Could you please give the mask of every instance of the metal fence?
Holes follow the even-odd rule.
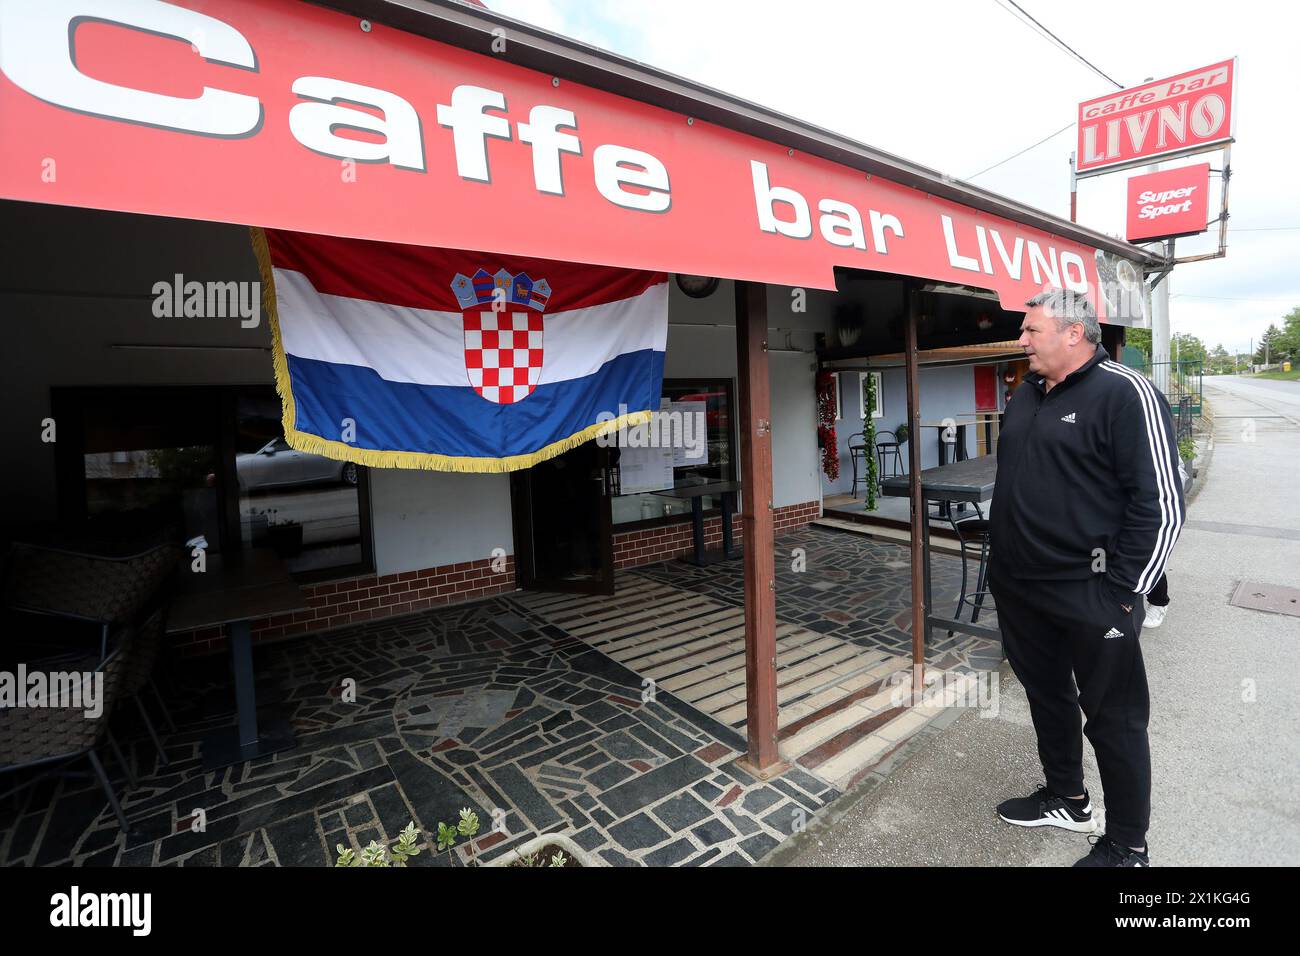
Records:
[[[1169,404],[1175,427],[1176,434],[1179,439],[1194,435],[1194,420],[1203,414],[1203,362],[1199,360],[1181,360],[1176,362],[1153,363],[1133,365],[1134,370],[1146,376],[1165,397]]]

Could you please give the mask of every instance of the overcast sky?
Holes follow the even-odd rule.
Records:
[[[1033,150],[972,180],[978,185],[1068,218],[1068,169],[1077,103],[1117,89],[1012,13],[1008,0],[797,0],[486,0],[492,9],[712,86],[965,179],[1064,127],[1071,127]],[[1292,5],[1243,0],[1232,2],[1139,3],[1134,0],[1094,0],[1086,4],[1016,0],[1030,14],[1123,87],[1180,73],[1235,56],[1240,57],[1230,198],[1231,228],[1227,259],[1178,266],[1172,278],[1171,322],[1174,333],[1194,333],[1206,343],[1240,351],[1300,302],[1300,146],[1300,55],[1296,52],[1300,14]],[[1127,171],[1079,182],[1079,221],[1094,228],[1122,236]],[[1218,233],[1178,242],[1178,255],[1215,251]],[[1220,179],[1211,180],[1211,219],[1218,213]],[[1220,169],[1221,152],[1172,163],[1209,162]]]

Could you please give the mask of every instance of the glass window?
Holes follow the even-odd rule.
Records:
[[[619,487],[624,492],[613,499],[613,517],[615,525],[688,515],[692,507],[691,499],[666,495],[662,491],[736,480],[733,427],[735,420],[732,384],[730,380],[665,379],[662,394],[667,404],[658,423],[639,434],[629,428],[619,452]],[[705,495],[701,501],[706,511],[721,508],[719,495]],[[662,445],[666,439],[675,447],[629,447],[640,439]]]
[[[365,470],[357,465],[293,451],[283,437],[280,402],[272,387],[55,388],[53,397],[62,429],[65,418],[75,423],[68,431],[82,435],[60,458],[61,508],[68,532],[84,536],[88,545],[125,549],[165,540],[179,544],[202,536],[213,554],[229,548],[265,547],[278,551],[291,571],[325,577],[330,571],[359,572],[370,569],[368,510],[365,503]]]
[[[237,405],[235,464],[242,545],[246,547],[270,547],[282,556],[291,571],[309,571],[363,563],[359,483],[361,466],[293,450],[283,438],[280,400],[270,388],[263,393],[241,393]]]
[[[98,393],[82,405],[82,466],[84,470],[84,512],[90,536],[126,544],[130,542],[146,545],[160,539],[182,542],[202,536],[214,553],[221,549],[220,501],[217,476],[217,438],[214,417],[215,405],[209,397],[169,393],[165,401],[143,392]]]

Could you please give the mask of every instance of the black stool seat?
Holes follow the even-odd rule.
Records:
[[[949,522],[959,540],[959,552],[962,563],[962,580],[958,602],[953,616],[955,620],[960,620],[963,607],[969,604],[972,609],[971,624],[977,623],[987,591],[987,569],[990,543],[989,538],[990,521],[983,516],[983,512],[978,504],[974,504],[978,517],[955,521],[949,511]],[[968,578],[967,558],[975,556],[975,547],[978,547],[979,560],[975,577],[975,587],[970,597],[967,596]],[[949,631],[948,636],[952,636],[953,632]]]

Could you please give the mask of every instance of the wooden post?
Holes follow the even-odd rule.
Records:
[[[920,427],[918,349],[918,330],[920,310],[920,294],[914,285],[909,284],[906,298],[905,351],[907,414],[909,425],[909,488],[911,507],[910,535],[913,666],[914,689],[918,691],[923,687],[926,622],[929,611],[925,599],[924,543],[928,531],[927,504],[922,495],[920,475],[921,470]]]
[[[740,517],[744,535],[745,638],[746,658],[747,769],[764,778],[783,771],[777,745],[776,643],[775,576],[770,393],[766,288],[763,283],[735,282],[735,306],[743,508]]]

